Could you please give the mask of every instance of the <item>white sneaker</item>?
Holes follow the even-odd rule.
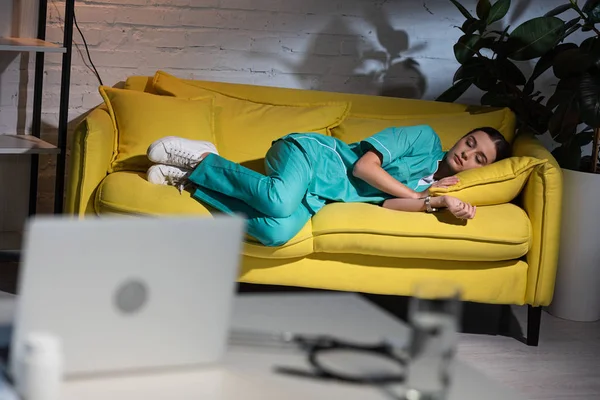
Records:
[[[189,170],[173,166],[157,164],[150,167],[147,172],[147,179],[149,183],[160,185],[169,185],[178,187],[180,192],[185,185],[186,180],[191,171]]]
[[[218,154],[215,145],[207,141],[196,141],[177,137],[169,136],[158,140],[149,146],[147,153],[149,160],[158,164],[164,164],[184,168],[191,169],[195,168],[202,159],[202,155],[208,152]]]

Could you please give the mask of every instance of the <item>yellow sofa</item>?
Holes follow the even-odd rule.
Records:
[[[529,305],[534,330],[529,332],[537,342],[535,327],[539,322],[540,306],[550,305],[554,288],[558,246],[562,183],[561,171],[551,154],[532,136],[518,135],[512,144],[515,156],[532,156],[546,161],[533,168],[520,195],[513,202],[479,207],[476,218],[462,225],[445,213],[436,214],[395,212],[367,204],[330,204],[317,214],[294,239],[282,247],[265,247],[249,239],[245,246],[242,271],[238,279],[242,282],[294,286],[379,294],[410,295],[416,281],[426,278],[441,278],[458,283],[463,289],[463,300],[483,303]],[[67,195],[67,212],[80,217],[111,215],[209,214],[208,210],[186,193],[182,195],[174,188],[148,184],[142,171],[111,171],[110,164],[114,156],[115,128],[105,105],[101,105],[90,113],[74,132]],[[357,126],[364,126],[374,119],[379,125],[406,120],[407,125],[422,121],[436,121],[443,144],[447,148],[455,138],[445,136],[444,117],[458,117],[461,125],[475,127],[490,124],[498,128],[511,140],[514,133],[515,117],[509,110],[480,110],[472,113],[466,105],[349,94],[201,81],[194,81],[197,85],[222,94],[259,102],[325,103],[343,101],[352,104],[348,120]],[[136,76],[127,79],[125,89],[155,93],[152,78]],[[348,133],[349,125],[341,125],[336,133],[343,136]],[[374,133],[365,129],[365,136]]]

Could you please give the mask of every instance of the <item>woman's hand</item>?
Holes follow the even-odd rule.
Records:
[[[459,182],[459,178],[456,176],[449,176],[451,177],[447,177],[443,178],[436,182],[431,185],[432,188],[448,188],[452,186],[457,184]]]
[[[447,209],[456,217],[460,219],[474,219],[476,211],[476,207],[462,201],[454,197],[448,196],[444,196],[444,203]]]
[[[411,197],[414,198],[421,199],[431,195],[431,188],[440,188],[445,189],[451,187],[459,182],[459,178],[456,176],[450,176],[442,179],[432,184],[429,188],[422,192],[417,192],[415,197]]]

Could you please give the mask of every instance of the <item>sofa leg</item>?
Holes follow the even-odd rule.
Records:
[[[542,313],[542,306],[534,307],[529,304],[528,309],[527,336],[526,341],[527,346],[538,346],[541,321]]]

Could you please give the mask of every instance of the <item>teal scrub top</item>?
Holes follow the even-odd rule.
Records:
[[[294,142],[305,152],[314,172],[314,176],[306,196],[306,203],[315,213],[328,202],[363,202],[380,204],[385,200],[394,197],[373,187],[362,180],[353,176],[352,171],[355,163],[368,151],[375,150],[382,155],[382,168],[397,180],[415,191],[424,191],[434,182],[428,178],[437,171],[439,163],[445,156],[439,137],[432,128],[426,125],[405,127],[391,127],[359,142],[348,144],[334,137],[311,133],[296,133],[285,136],[280,140],[289,140]]]

